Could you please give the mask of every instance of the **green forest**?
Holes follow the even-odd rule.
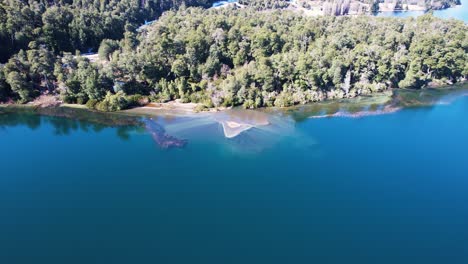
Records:
[[[282,107],[338,98],[348,98],[394,88],[407,88],[420,89],[429,86],[465,81],[468,75],[468,26],[461,21],[438,19],[429,14],[414,19],[380,18],[370,16],[308,17],[281,8],[281,1],[271,1],[274,9],[259,11],[260,5],[239,9],[232,8],[206,9],[213,1],[114,0],[24,1],[0,0],[0,58],[4,64],[0,66],[0,101],[26,103],[43,94],[57,95],[65,103],[85,104],[90,108],[102,111],[115,111],[152,102],[166,102],[177,99],[200,104],[200,109],[224,106],[242,106],[249,108],[276,106]],[[91,59],[79,53],[88,49],[98,50],[98,59]],[[158,17],[157,21],[141,30],[137,28],[146,21]]]
[[[238,0],[239,4],[248,6],[256,10],[263,10],[279,8],[285,8],[289,6],[290,1],[286,0]]]
[[[164,11],[184,5],[209,7],[215,1],[209,0],[0,0],[0,62],[7,60],[12,54],[16,53],[21,49],[27,49],[30,42],[34,41],[45,44],[54,52],[75,52],[75,50],[86,50],[96,48],[103,39],[122,39],[125,30],[131,30],[140,25],[146,20],[152,20],[161,15]]]

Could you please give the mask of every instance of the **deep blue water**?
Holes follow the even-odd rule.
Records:
[[[468,109],[468,97],[458,97],[448,104],[404,109],[393,114],[355,118],[297,118],[290,114],[271,114],[275,130],[268,127],[250,130],[233,139],[226,139],[219,124],[191,118],[160,118],[155,120],[173,135],[188,140],[186,148],[162,149],[145,130],[138,128],[117,129],[69,119],[22,114],[0,114],[0,176],[0,263],[316,263],[468,263]]]

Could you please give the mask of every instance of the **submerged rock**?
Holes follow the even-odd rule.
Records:
[[[161,147],[165,149],[176,147],[177,148],[181,148],[186,146],[188,142],[184,139],[179,139],[166,133],[165,129],[151,118],[143,120],[146,130],[150,133],[155,142]]]

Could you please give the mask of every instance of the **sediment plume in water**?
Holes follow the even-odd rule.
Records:
[[[256,127],[266,126],[271,125],[267,114],[259,111],[238,109],[232,109],[221,113],[219,113],[214,116],[214,120],[222,125],[225,137],[229,138],[233,138],[250,129]]]
[[[347,118],[361,118],[371,116],[391,114],[397,112],[406,107],[423,106],[438,104],[451,101],[461,96],[468,96],[467,90],[404,90],[390,91],[380,94],[339,101],[330,101],[288,108],[276,108],[256,110],[232,109],[216,113],[208,113],[200,116],[186,117],[180,117],[165,125],[163,132],[158,131],[156,141],[162,141],[174,139],[166,134],[185,133],[190,130],[205,126],[209,127],[218,123],[224,137],[235,140],[229,141],[234,145],[247,145],[257,141],[259,145],[267,146],[285,137],[295,136],[306,137],[297,134],[296,125],[305,119],[314,118],[340,117]],[[315,141],[311,140],[309,145],[315,145]],[[166,136],[161,139],[161,134]]]
[[[212,113],[198,117],[180,117],[169,121],[163,120],[165,132],[174,135],[184,135],[189,139],[207,141],[206,135],[213,132],[213,141],[219,143],[217,136],[221,136],[229,140],[223,141],[224,146],[234,152],[258,152],[273,146],[280,142],[286,137],[293,137],[298,136],[295,130],[295,122],[291,116],[280,113],[266,113],[261,110],[254,110],[232,109],[225,112]],[[301,139],[300,142],[305,142]]]
[[[259,111],[262,116],[266,116],[268,119],[268,124],[254,126],[228,139],[225,144],[234,152],[251,153],[258,153],[282,143],[283,142],[290,142],[290,144],[298,144],[297,146],[301,148],[315,144],[314,140],[310,138],[310,135],[305,135],[295,129],[296,122],[289,116],[278,113],[274,114],[267,114],[261,111]],[[223,133],[225,132],[223,128]]]

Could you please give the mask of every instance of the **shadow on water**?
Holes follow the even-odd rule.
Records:
[[[34,130],[38,129],[41,125],[41,120],[40,116],[39,116],[32,114],[9,113],[0,109],[0,128],[5,129],[8,127],[14,127],[22,125],[27,126],[29,129]]]
[[[115,128],[119,138],[123,140],[128,140],[131,133],[138,131],[143,131],[141,127],[141,122],[137,118],[94,112],[83,109],[76,109],[63,107],[53,108],[35,108],[16,106],[4,107],[0,108],[0,127],[4,130],[9,127],[25,126],[32,130],[36,130],[42,125],[48,124],[52,126],[56,135],[67,135],[79,131],[88,132],[92,131],[97,133],[109,127]]]
[[[0,107],[0,126],[4,131],[8,127],[25,126],[33,130],[37,129],[42,125],[48,124],[52,126],[56,135],[67,135],[78,131],[98,133],[107,128],[114,128],[118,137],[122,140],[129,141],[132,133],[149,133],[157,144],[162,148],[184,147],[188,141],[176,138],[167,134],[163,126],[154,120],[150,119],[113,113],[104,113],[81,109],[64,107],[48,108],[35,108],[16,106]]]

